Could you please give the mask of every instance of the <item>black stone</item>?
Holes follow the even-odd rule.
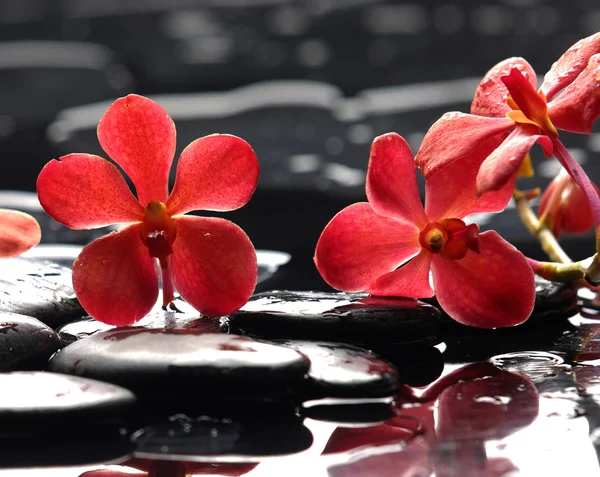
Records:
[[[319,340],[358,344],[387,343],[420,343],[435,344],[439,341],[436,335],[438,331],[440,312],[435,307],[416,300],[375,298],[362,294],[288,291],[273,291],[254,295],[242,309],[230,315],[230,324],[232,332],[237,332],[269,339]]]
[[[309,407],[302,408],[301,413],[304,417],[320,421],[333,422],[341,424],[374,424],[383,422],[394,417],[394,412],[391,405],[385,402],[365,402],[361,403],[342,403],[316,404]]]
[[[110,463],[125,460],[130,456],[133,448],[127,437],[122,435],[117,430],[111,432],[88,429],[85,422],[78,422],[73,425],[88,431],[89,435],[63,435],[72,432],[72,428],[66,430],[59,427],[55,428],[52,434],[41,437],[35,437],[13,438],[0,440],[0,469],[27,468],[37,468],[36,475],[46,475],[47,467],[65,467],[90,465],[102,462]],[[55,429],[61,429],[58,433]]]
[[[190,461],[199,460],[207,456],[218,456],[222,459],[228,456],[240,456],[261,457],[295,453],[307,449],[313,442],[312,434],[302,423],[302,419],[292,412],[250,412],[244,416],[220,417],[199,416],[183,414],[174,415],[147,426],[132,434],[136,457]]]
[[[0,372],[23,370],[42,369],[46,366],[48,359],[60,346],[60,341],[56,333],[50,328],[37,319],[27,316],[9,313],[0,313]]]
[[[570,317],[577,313],[578,309],[578,301],[577,290],[570,285],[562,283],[549,281],[535,274],[536,294],[535,305],[530,320],[542,319],[546,320],[551,317],[564,318]]]
[[[444,358],[441,352],[436,347],[428,346],[393,345],[391,346],[380,346],[373,349],[376,353],[395,367],[400,383],[411,386],[418,387],[427,385],[436,380],[442,374],[444,367]]]
[[[10,312],[35,317],[52,328],[86,314],[76,298],[72,285],[72,279],[71,270],[51,262],[20,258],[2,260],[2,268],[0,276],[0,312]]]
[[[239,336],[216,333],[206,333],[201,330],[189,329],[130,329],[132,330],[102,332],[71,344],[55,355],[48,365],[51,371],[80,375],[119,384],[142,394],[148,399],[176,400],[183,397],[191,399],[205,398],[211,396],[236,398],[269,395],[285,395],[303,384],[305,375],[310,365],[308,359],[292,349]]]
[[[125,419],[136,400],[131,392],[115,385],[84,378],[46,372],[14,372],[0,374],[0,444],[5,439],[12,439],[19,436],[46,435],[54,435],[57,428],[68,427],[72,435],[90,433],[99,428],[110,428],[117,429],[125,423]]]
[[[89,316],[65,324],[56,330],[62,342],[68,344],[102,331],[123,331],[142,328],[153,329],[193,329],[206,332],[227,332],[229,326],[227,317],[213,318],[203,316],[180,298],[176,297],[174,304],[178,311],[166,310],[161,310],[162,300],[160,296],[158,304],[152,312],[131,326],[118,327],[100,322]]]
[[[389,363],[370,351],[346,344],[326,342],[294,341],[283,341],[282,344],[298,351],[310,359],[311,365],[308,372],[307,393],[310,398],[327,397],[370,398],[392,396],[397,392],[400,386],[396,369]]]

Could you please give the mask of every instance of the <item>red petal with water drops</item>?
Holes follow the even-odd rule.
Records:
[[[363,291],[380,276],[395,269],[404,262],[418,253],[421,248],[419,241],[419,229],[415,225],[376,214],[368,203],[358,203],[345,208],[334,217],[324,229],[317,244],[314,258],[318,271],[327,283],[337,289],[350,292]]]
[[[500,118],[505,116],[507,112],[511,111],[511,107],[507,103],[508,90],[500,78],[509,74],[512,69],[516,68],[524,74],[535,89],[537,80],[534,70],[524,58],[512,57],[499,63],[486,73],[484,77],[477,87],[471,107],[471,113],[475,115]]]
[[[366,182],[366,192],[369,202],[373,209],[378,214],[403,220],[423,226],[428,222],[421,203],[416,179],[414,159],[409,145],[402,137],[395,133],[389,133],[378,137],[374,140],[371,149]]]
[[[557,128],[567,131],[584,134],[591,134],[593,124],[600,115],[600,54],[592,57],[587,66],[578,77],[548,104],[548,112],[552,121]]]
[[[414,159],[427,179],[446,166],[472,153],[479,148],[485,147],[488,141],[498,142],[498,137],[504,138],[515,125],[514,121],[508,118],[491,118],[455,112],[445,114],[428,130]]]
[[[131,192],[122,175],[112,163],[98,156],[86,154],[71,154],[51,161],[44,166],[37,179],[37,189],[40,202],[48,214],[56,220],[73,229],[90,229],[117,223],[138,222],[143,220],[143,208]]]
[[[252,196],[257,184],[259,172],[259,165],[257,157],[248,143],[237,137],[229,135],[211,135],[192,142],[182,153],[178,163],[175,185],[167,203],[167,207],[171,215],[178,215],[194,210],[228,211],[236,209],[246,204]]]
[[[535,286],[534,275],[525,258],[518,250],[493,231],[489,231],[479,234],[480,254],[469,251],[462,260],[447,260],[434,255],[431,266],[433,271],[434,287],[437,299],[444,311],[455,320],[465,325],[483,328],[492,328],[513,326],[523,323],[531,314],[535,299]]]
[[[486,142],[483,146],[461,159],[450,164],[429,177],[425,182],[426,189],[425,198],[425,210],[430,221],[436,221],[446,218],[457,218],[461,219],[469,214],[485,212],[498,212],[503,210],[511,199],[516,175],[497,191],[490,192],[477,199],[476,190],[476,178],[480,167],[484,160],[502,143],[503,137],[497,136]]]
[[[148,250],[141,242],[138,225],[132,225],[94,241],[84,248],[73,265],[73,285],[78,298],[85,310],[98,321],[117,326],[132,324],[147,315],[156,302],[158,294],[158,277],[155,262],[150,256]]]
[[[434,293],[429,284],[429,274],[430,266],[433,254],[426,250],[422,250],[419,254],[407,263],[394,271],[385,274],[380,277],[365,290],[372,295],[379,296],[390,296],[414,298],[427,298],[433,296]]]
[[[552,142],[547,136],[539,133],[539,128],[532,125],[519,125],[492,154],[487,157],[480,167],[477,177],[476,189],[479,196],[494,191],[498,191],[506,187],[507,182],[513,182],[517,172],[524,158],[536,142],[539,142],[547,156],[552,150]]]
[[[542,85],[540,89],[546,96],[549,101],[555,96],[554,95],[572,83],[588,65],[590,58],[600,52],[600,33],[596,33],[575,43],[555,62],[545,76]]]
[[[117,100],[110,106],[98,124],[98,139],[105,152],[122,168],[132,181],[136,189],[138,199],[144,207],[153,200],[166,202],[168,193],[168,178],[175,151],[176,135],[175,126],[171,118],[161,106],[147,98],[133,94]]]
[[[38,222],[30,215],[18,211],[5,209],[0,209],[0,258],[10,258],[20,255],[39,243],[41,238],[41,231]]]
[[[176,218],[177,235],[173,245],[173,254],[171,258],[173,283],[184,299],[198,311],[208,316],[223,316],[238,310],[246,303],[255,289],[258,273],[256,254],[253,245],[248,237],[240,227],[225,219],[189,216],[184,216]]]

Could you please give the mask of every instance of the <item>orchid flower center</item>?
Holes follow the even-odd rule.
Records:
[[[513,109],[505,115],[518,124],[531,124],[537,126],[547,135],[553,137],[558,137],[558,131],[549,118],[547,104],[545,96],[542,92],[537,92],[532,85],[518,69],[513,68],[509,75],[501,77],[510,94],[507,98],[507,103]]]
[[[151,257],[158,258],[162,269],[167,270],[167,256],[173,253],[172,246],[176,236],[175,220],[169,214],[165,204],[159,201],[151,201],[146,207],[144,211],[144,221],[139,225],[141,239],[148,249]]]
[[[478,237],[479,227],[475,224],[466,225],[462,220],[454,218],[443,219],[438,222],[430,222],[426,227],[421,230],[419,237],[420,245],[431,253],[438,254],[443,258],[451,260],[463,259],[469,249],[479,254],[479,244]]]

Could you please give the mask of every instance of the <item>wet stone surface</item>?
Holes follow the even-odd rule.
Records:
[[[148,399],[193,399],[215,397],[228,397],[233,399],[266,395],[286,395],[304,384],[304,377],[310,366],[309,360],[293,349],[257,341],[244,337],[191,329],[131,329],[127,330],[102,332],[69,345],[54,356],[48,365],[51,371],[80,375],[123,385]]]
[[[9,438],[54,433],[57,426],[68,426],[74,434],[93,432],[99,428],[112,428],[116,429],[124,424],[127,414],[136,402],[135,396],[128,390],[111,384],[73,376],[44,372],[13,372],[0,374],[0,441]]]
[[[329,403],[325,402],[322,404],[317,404],[302,408],[301,413],[305,417],[320,421],[337,423],[349,425],[371,424],[380,423],[394,417],[394,412],[390,404],[385,402],[339,403]]]
[[[534,320],[538,318],[546,318],[550,317],[565,318],[574,315],[577,311],[577,305],[578,299],[577,294],[577,290],[567,284],[549,281],[536,275],[535,274],[536,292],[536,298],[533,312],[529,320]]]
[[[0,312],[10,312],[34,317],[52,327],[59,325],[86,314],[75,296],[72,286],[71,270],[51,262],[19,258],[2,260],[2,270],[0,276]]]
[[[437,337],[440,313],[435,307],[416,300],[371,298],[363,294],[285,291],[275,291],[257,294],[239,311],[230,316],[231,331],[270,339],[317,340],[343,342],[360,345],[380,342],[434,344],[440,341]]]
[[[308,373],[307,388],[304,392],[309,398],[328,397],[366,398],[392,396],[399,389],[399,385],[397,372],[393,366],[370,351],[346,344],[326,342],[294,341],[289,340],[277,342],[298,351],[311,360],[311,365]]]
[[[174,302],[178,312],[161,310],[162,298],[160,296],[158,304],[152,312],[133,325],[126,327],[117,327],[100,322],[88,316],[76,320],[65,324],[56,329],[59,337],[64,344],[68,344],[83,338],[89,337],[96,333],[106,331],[125,331],[139,328],[156,329],[192,329],[201,332],[228,332],[229,324],[227,317],[213,318],[202,316],[188,304],[178,297]]]
[[[134,444],[136,456],[146,458],[160,458],[168,454],[169,459],[192,460],[200,460],[208,456],[217,456],[222,459],[226,456],[252,456],[256,457],[294,453],[307,449],[313,442],[312,434],[303,424],[301,419],[293,411],[283,412],[264,410],[254,410],[250,407],[246,413],[225,417],[194,416],[180,413],[151,424],[133,433],[131,437]]]
[[[0,313],[0,372],[22,370],[43,369],[46,365],[48,359],[59,347],[60,341],[56,333],[50,328],[39,320],[27,316],[9,313]]]

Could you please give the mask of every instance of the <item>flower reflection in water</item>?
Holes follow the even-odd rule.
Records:
[[[351,455],[348,463],[329,468],[330,477],[365,476],[369,475],[388,476],[426,476],[434,473],[438,477],[465,476],[491,477],[503,475],[518,468],[508,459],[503,457],[487,457],[485,442],[499,440],[532,423],[539,414],[539,395],[532,382],[526,377],[499,369],[488,363],[475,363],[463,367],[441,378],[422,392],[409,388],[397,401],[398,416],[384,424],[369,428],[358,429],[338,427],[332,435],[323,454],[346,452]]]

